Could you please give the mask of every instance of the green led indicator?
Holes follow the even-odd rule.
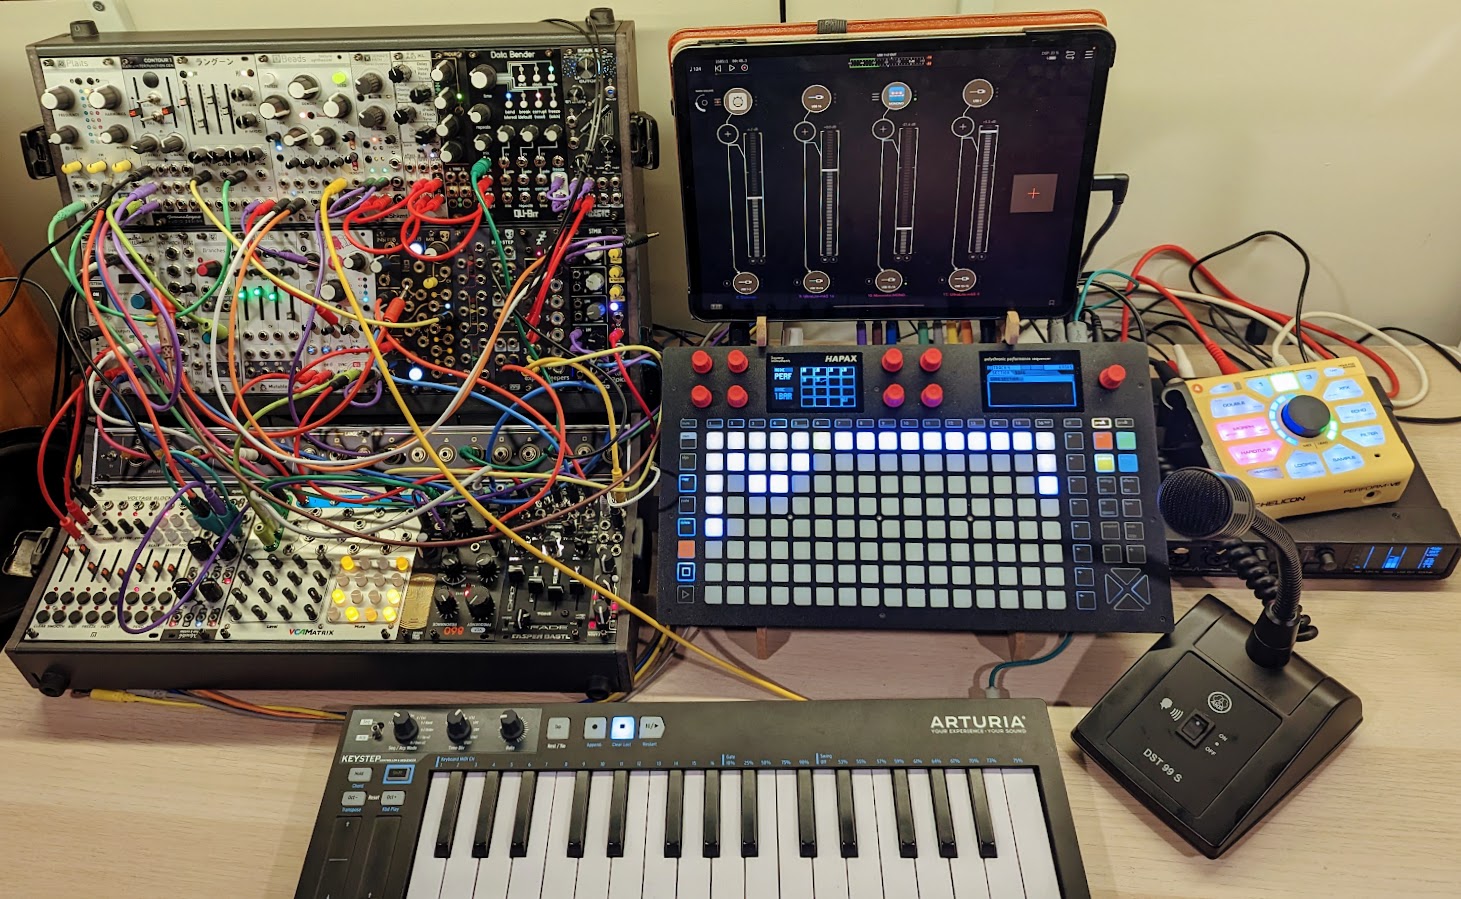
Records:
[[[255,286],[252,290],[251,295],[255,298],[259,298],[263,292],[261,287]]]

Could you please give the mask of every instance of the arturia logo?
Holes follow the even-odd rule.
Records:
[[[824,357],[824,362],[829,363],[844,363],[849,362],[854,363],[859,361],[859,357],[855,354],[829,354]]]
[[[1027,729],[1022,715],[934,715],[931,720],[930,729],[933,733],[962,733],[995,730],[1010,731]]]

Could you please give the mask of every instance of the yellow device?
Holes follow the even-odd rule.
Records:
[[[1357,358],[1344,357],[1285,367],[1193,380],[1186,384],[1195,414],[1207,436],[1204,449],[1211,467],[1239,477],[1249,487],[1263,512],[1277,518],[1390,502],[1402,497],[1415,465]]]

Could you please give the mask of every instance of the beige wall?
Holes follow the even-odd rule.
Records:
[[[1119,47],[1108,100],[1098,169],[1130,172],[1135,180],[1121,221],[1096,257],[1099,263],[1129,263],[1147,245],[1174,240],[1201,252],[1266,226],[1285,230],[1310,249],[1315,265],[1310,308],[1337,309],[1375,321],[1413,326],[1453,342],[1461,338],[1461,55],[1461,5],[1451,0],[1405,0],[1384,4],[1337,0],[1112,0],[1103,5]],[[664,46],[669,33],[684,26],[773,20],[775,2],[623,0],[613,5],[620,17],[636,19],[639,31],[641,103],[665,127],[665,165],[648,177],[650,226],[667,233],[652,249],[656,316],[668,322],[686,319],[676,166],[670,131]],[[9,88],[0,100],[0,199],[8,214],[0,218],[0,238],[18,263],[42,245],[44,224],[58,200],[53,183],[25,181],[14,134],[39,119],[24,63],[24,43],[62,31],[88,4],[74,0],[0,1],[0,83]],[[342,25],[341,4],[262,0],[241,4],[196,0],[128,0],[138,29]],[[1272,245],[1227,262],[1231,286],[1281,308],[1291,305],[1299,267],[1286,249]],[[892,7],[863,0],[791,0],[793,19],[947,12],[957,3],[904,0]],[[375,24],[402,21],[399,0],[352,0],[353,22]],[[589,4],[556,1],[522,6],[537,16],[581,17]],[[501,3],[455,3],[442,6],[494,17]],[[999,0],[998,11],[1069,4]],[[1093,204],[1093,219],[1105,213],[1099,197]]]

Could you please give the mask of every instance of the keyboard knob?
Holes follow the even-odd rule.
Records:
[[[448,738],[452,743],[461,744],[470,738],[473,729],[471,723],[459,708],[448,713],[446,720],[446,731]]]
[[[932,408],[938,407],[943,402],[943,391],[941,386],[937,384],[929,384],[923,390],[920,396],[920,400],[925,407]]]
[[[509,743],[515,743],[523,737],[525,730],[525,726],[519,715],[513,709],[508,709],[499,716],[499,728],[502,738]]]
[[[898,384],[892,384],[883,391],[883,400],[886,405],[894,408],[901,407],[905,400],[905,392],[903,387]]]
[[[938,371],[942,364],[942,352],[937,348],[929,348],[921,354],[919,364],[923,371],[930,373]]]
[[[1112,364],[1101,371],[1098,376],[1098,380],[1101,386],[1108,390],[1117,390],[1125,380],[1127,374],[1124,366],[1117,364]]]
[[[727,401],[733,408],[743,408],[748,402],[749,398],[746,390],[739,385],[733,385],[727,392]]]
[[[692,355],[691,359],[692,369],[697,373],[702,375],[707,374],[713,369],[713,359],[710,354],[702,350],[697,350]]]
[[[713,400],[713,395],[710,389],[702,385],[695,385],[691,391],[691,401],[694,406],[698,408],[706,408],[712,404]]]
[[[902,352],[896,348],[890,348],[884,352],[881,360],[881,364],[884,370],[890,373],[895,373],[901,370],[904,364],[904,358]]]
[[[749,360],[745,353],[738,349],[730,352],[727,357],[727,367],[734,373],[739,374],[745,372],[749,365]]]
[[[1319,436],[1330,424],[1332,417],[1329,407],[1321,400],[1312,396],[1300,395],[1295,397],[1284,406],[1280,416],[1284,426],[1296,435],[1303,438],[1311,438]]]
[[[393,714],[392,721],[393,732],[398,743],[408,743],[413,741],[419,733],[419,725],[409,712],[399,711]]]

